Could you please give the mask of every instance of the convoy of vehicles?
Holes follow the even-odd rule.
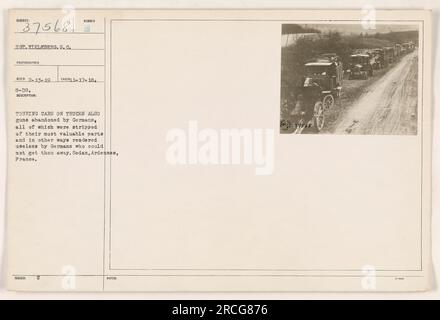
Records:
[[[282,116],[280,125],[282,130],[294,133],[300,133],[307,130],[321,131],[325,123],[325,112],[334,106],[336,99],[340,96],[343,85],[344,73],[344,68],[341,59],[334,53],[324,53],[304,64],[304,75],[298,85],[292,88],[292,98],[283,101],[282,108],[289,111]],[[394,63],[403,55],[415,50],[415,44],[409,41],[404,43],[382,48],[356,50],[350,55],[348,64],[345,68],[345,72],[349,80],[356,79],[367,79],[373,75],[373,70],[377,70],[385,68]]]
[[[410,52],[414,50],[415,46],[416,45],[412,42],[406,42],[401,44],[402,50],[402,54],[405,54]]]

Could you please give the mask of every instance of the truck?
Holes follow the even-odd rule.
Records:
[[[415,46],[411,41],[407,42],[401,44],[403,53],[406,54],[414,50]]]
[[[322,101],[326,110],[330,108],[335,104],[335,99],[339,97],[342,89],[344,72],[343,69],[343,65],[340,58],[335,53],[327,53],[319,56],[315,59],[305,64],[305,78],[303,84],[308,84],[305,82],[316,83],[321,89]]]
[[[385,59],[385,54],[383,49],[381,48],[376,48],[371,51],[372,57],[372,64],[373,68],[377,70],[385,67],[388,65],[386,60]]]
[[[349,79],[366,79],[373,75],[373,60],[371,54],[351,54],[350,57],[350,61],[349,68],[347,71],[349,74]]]
[[[311,60],[304,65],[304,74],[292,90],[293,94],[289,99],[284,99],[282,103],[282,115],[280,123],[280,127],[283,132],[300,133],[304,131],[313,131],[317,132],[321,131],[325,123],[325,111],[332,107],[339,96],[342,89],[344,72],[342,63],[340,58],[335,53],[321,54],[316,58]]]
[[[383,48],[384,52],[384,58],[388,65],[394,63],[395,59],[394,47],[385,47]]]
[[[399,44],[395,44],[394,49],[395,47],[395,54],[396,58],[400,57],[402,52],[401,53],[402,49],[402,46]]]

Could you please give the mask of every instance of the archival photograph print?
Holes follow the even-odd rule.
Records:
[[[378,24],[371,28],[366,28],[361,24],[283,24],[282,29],[280,132],[284,134],[353,134],[376,135],[416,135],[418,119],[418,55],[419,31],[417,25]]]

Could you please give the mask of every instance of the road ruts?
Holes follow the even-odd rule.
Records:
[[[417,134],[417,66],[418,62],[416,50],[404,57],[385,74],[382,78],[370,85],[360,97],[341,118],[338,122],[335,127],[334,133],[341,134]]]

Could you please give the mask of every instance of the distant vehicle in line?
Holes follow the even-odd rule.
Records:
[[[384,49],[380,48],[376,48],[372,50],[373,61],[372,64],[373,68],[377,70],[386,67],[388,64],[385,58],[385,54]]]
[[[349,68],[347,71],[349,74],[349,79],[368,79],[368,77],[373,76],[372,58],[370,54],[352,54],[350,57],[350,61]]]
[[[385,47],[383,48],[384,52],[384,58],[388,65],[394,63],[395,59],[395,56],[394,47]]]
[[[410,52],[414,50],[415,46],[413,42],[409,41],[410,42],[406,42],[401,44],[402,46],[402,50],[405,54]]]
[[[395,44],[394,49],[395,47],[395,55],[397,58],[401,56],[402,52],[402,46],[399,44]]]

